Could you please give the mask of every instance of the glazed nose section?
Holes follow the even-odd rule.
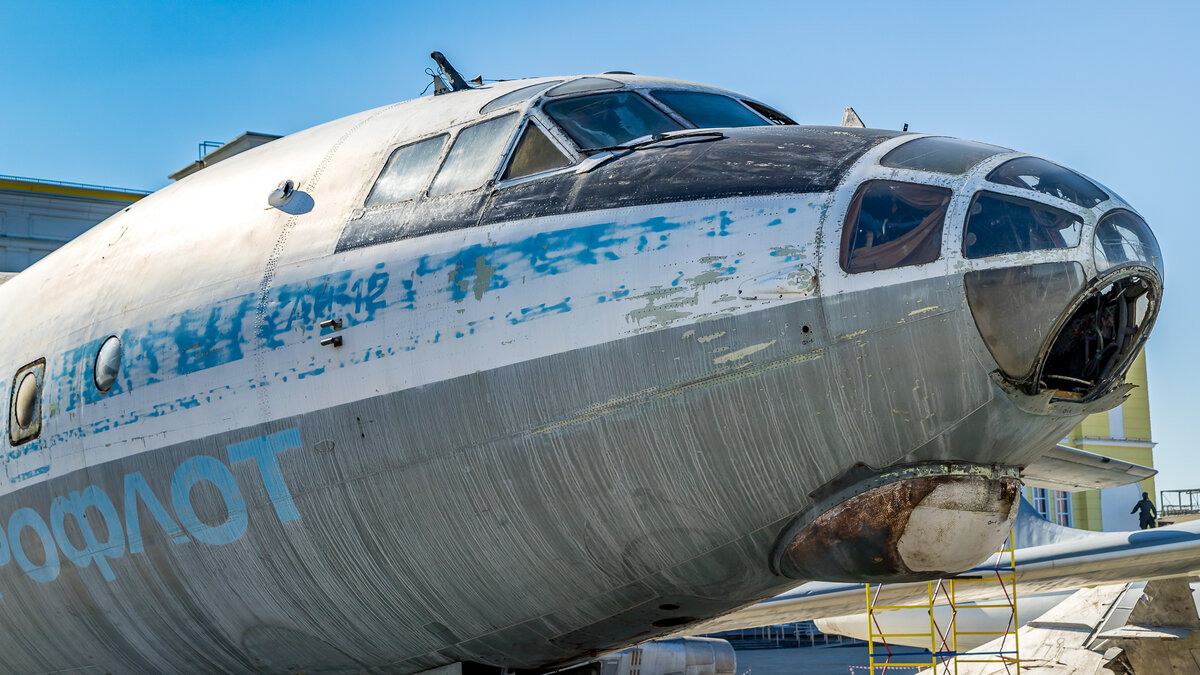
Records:
[[[1078,262],[1050,262],[1023,266],[977,270],[965,275],[965,288],[969,306],[981,336],[1002,372],[1013,382],[1029,381],[1035,374],[1039,354],[1045,347],[1064,312],[1085,287],[1084,267]]]
[[[1164,277],[1161,251],[1157,241],[1149,227],[1141,218],[1129,211],[1118,210],[1108,214],[1098,223],[1093,240],[1093,256],[1098,275],[1103,275],[1107,272],[1121,266],[1149,268],[1155,272],[1160,283]]]
[[[1093,265],[1087,266],[1077,260],[1049,262],[968,272],[965,276],[967,300],[981,335],[1005,378],[1032,396],[1050,390],[1056,398],[1089,400],[1105,393],[1124,375],[1145,340],[1157,314],[1162,291],[1163,268],[1160,249],[1150,229],[1141,218],[1129,211],[1117,210],[1104,215],[1094,230],[1091,249]],[[1082,242],[1062,233],[1075,225],[1064,225],[1061,219],[1050,225],[1060,234],[1055,235],[1072,248]]]

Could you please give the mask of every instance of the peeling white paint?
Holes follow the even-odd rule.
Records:
[[[720,356],[714,359],[714,365],[720,365],[728,362],[742,359],[765,349],[775,344],[776,340],[749,346]]]

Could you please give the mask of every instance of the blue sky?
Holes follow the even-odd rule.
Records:
[[[442,50],[467,77],[503,78],[623,70],[710,83],[755,95],[804,123],[837,124],[844,106],[853,105],[869,126],[910,129],[985,141],[1041,155],[1090,175],[1128,199],[1152,225],[1165,251],[1168,293],[1148,354],[1159,489],[1200,488],[1191,418],[1198,413],[1195,298],[1200,291],[1199,234],[1194,224],[1200,53],[1200,2],[813,3],[783,2],[440,2],[34,2],[2,1],[0,12],[0,173],[152,190],[166,185],[167,175],[195,159],[199,141],[226,141],[247,130],[286,134],[361,110],[416,96],[427,86],[428,52]]]

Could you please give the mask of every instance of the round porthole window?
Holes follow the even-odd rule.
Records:
[[[122,345],[120,339],[115,336],[110,336],[102,344],[97,354],[94,371],[94,381],[98,390],[102,392],[108,392],[114,384],[119,373],[122,355]]]
[[[22,379],[17,390],[14,409],[16,421],[19,427],[27,428],[33,423],[38,401],[38,381],[35,373],[27,372]]]

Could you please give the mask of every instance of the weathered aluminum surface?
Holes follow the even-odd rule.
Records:
[[[0,644],[13,671],[30,672],[91,666],[125,672],[378,669],[407,673],[459,661],[529,668],[577,662],[777,593],[795,582],[772,574],[768,557],[779,534],[824,486],[855,467],[942,460],[1020,466],[1062,437],[1080,416],[1066,403],[1053,416],[1026,411],[989,379],[995,367],[965,306],[962,271],[1081,255],[1071,250],[968,263],[955,252],[967,199],[991,160],[963,178],[879,168],[874,161],[905,138],[886,139],[860,156],[832,191],[707,199],[558,213],[337,251],[339,240],[392,149],[419,136],[472,121],[485,101],[529,82],[515,82],[369,111],[264,145],[190,176],[126,209],[0,287],[0,307],[23,320],[0,343],[5,391],[19,366],[46,358],[41,435],[5,453],[0,500]],[[928,265],[850,276],[837,269],[837,231],[857,182],[881,176],[956,187],[940,261]],[[120,375],[106,395],[94,387],[95,353],[110,334],[124,344]],[[313,202],[294,213],[266,206],[267,196],[288,178]],[[663,81],[614,75],[645,86]],[[321,343],[335,331],[343,346]]]

